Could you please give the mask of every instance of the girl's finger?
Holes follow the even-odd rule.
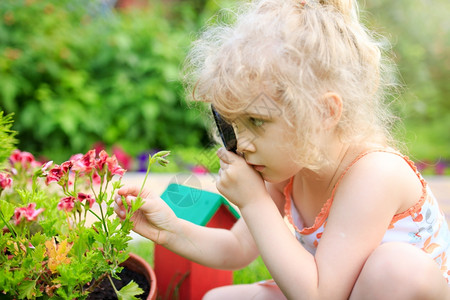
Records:
[[[221,160],[219,162],[221,170],[222,169],[226,169],[224,168],[228,167],[229,164]]]
[[[117,203],[115,203],[114,208],[115,213],[120,217],[118,218],[124,219],[126,216],[126,214],[122,206],[121,208]]]
[[[118,194],[122,196],[132,195],[137,196],[139,189],[135,187],[123,187],[118,190]]]
[[[115,198],[115,201],[116,205],[120,206],[120,205],[124,204],[122,202],[122,197],[119,195],[118,194]]]
[[[222,163],[222,161],[227,164],[230,164],[232,159],[229,151],[228,151],[223,147],[222,147],[217,150],[217,155],[221,161]]]
[[[131,205],[132,201],[135,201],[136,199],[136,197],[134,196],[126,196],[125,199],[128,205]]]

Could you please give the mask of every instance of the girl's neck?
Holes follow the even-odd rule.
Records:
[[[340,144],[339,147],[332,147],[337,150],[328,154],[333,163],[331,163],[316,172],[306,169],[300,171],[294,178],[292,194],[293,201],[307,227],[313,226],[316,216],[317,216],[327,200],[331,197],[332,191],[339,178],[345,169],[347,165],[351,163],[351,157],[354,151],[352,146],[348,145]]]
[[[344,171],[359,154],[365,150],[365,146],[345,144],[336,139],[330,144],[328,144],[328,149],[330,149],[328,156],[331,162],[318,170],[314,171],[307,169],[303,169],[294,180],[294,186],[296,181],[300,186],[303,194],[309,195],[308,198],[315,199],[322,199],[318,202],[326,201],[330,197],[334,187]]]

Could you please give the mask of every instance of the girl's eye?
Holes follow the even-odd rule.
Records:
[[[257,127],[259,127],[263,125],[264,125],[265,121],[261,119],[250,117],[249,120],[251,124]]]

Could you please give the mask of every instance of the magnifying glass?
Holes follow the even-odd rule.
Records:
[[[233,127],[231,124],[227,123],[215,109],[213,105],[211,105],[211,109],[218,129],[219,134],[226,149],[235,153],[236,153],[237,146],[237,142]]]

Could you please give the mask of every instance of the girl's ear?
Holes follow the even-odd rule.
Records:
[[[322,97],[322,101],[325,108],[324,110],[325,112],[323,120],[323,124],[326,129],[336,126],[340,119],[342,114],[343,107],[343,103],[342,99],[338,93],[332,92],[326,92]]]

